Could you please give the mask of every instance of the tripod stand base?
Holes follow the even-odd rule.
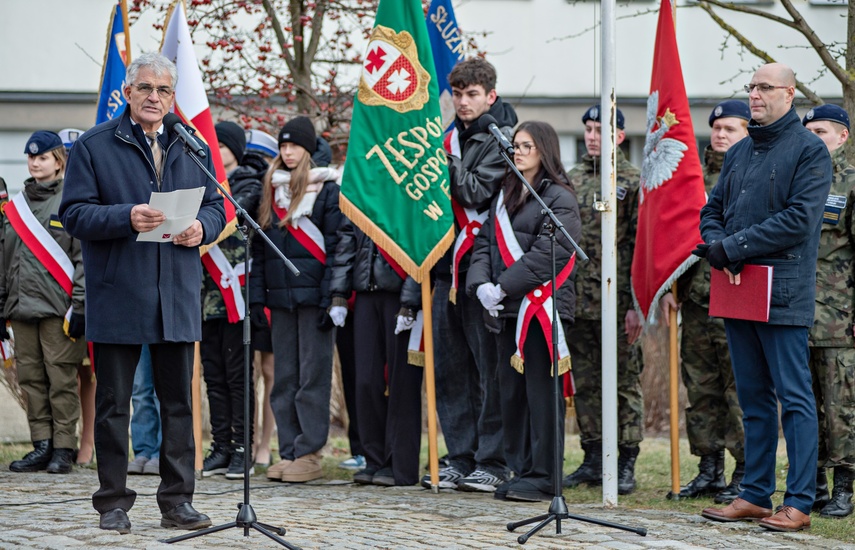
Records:
[[[286,548],[293,550],[299,550],[301,548],[293,545],[276,535],[284,535],[286,532],[285,528],[273,526],[263,523],[257,521],[256,515],[250,504],[240,503],[238,505],[239,511],[235,521],[160,541],[169,544],[179,542],[232,528],[240,528],[244,530],[244,536],[249,536],[249,530],[254,529]]]
[[[641,536],[646,536],[647,530],[643,528],[636,528],[588,517],[569,514],[564,497],[561,495],[553,498],[549,508],[548,513],[516,522],[507,523],[507,529],[512,532],[519,527],[534,523],[538,523],[525,534],[519,536],[516,541],[520,544],[525,544],[528,539],[551,522],[556,521],[556,534],[561,534],[561,521],[567,519],[572,519],[623,530],[633,532]]]

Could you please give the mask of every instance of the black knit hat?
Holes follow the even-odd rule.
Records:
[[[218,141],[227,147],[231,151],[238,163],[240,163],[245,152],[246,146],[246,135],[244,130],[237,124],[231,121],[223,121],[215,124],[215,129]]]
[[[314,154],[317,148],[317,141],[315,129],[313,124],[309,118],[303,116],[299,116],[286,123],[280,131],[278,137],[278,143],[280,146],[284,143],[288,142],[297,144],[307,150],[310,154]]]

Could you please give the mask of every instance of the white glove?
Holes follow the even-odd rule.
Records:
[[[491,283],[484,283],[477,288],[476,295],[484,308],[488,310],[494,310],[505,309],[499,304],[506,295],[501,289],[500,285],[495,285]]]
[[[329,315],[332,320],[334,325],[338,327],[343,327],[347,316],[348,312],[347,308],[343,306],[332,306],[329,311]]]
[[[397,315],[396,320],[396,326],[394,334],[397,335],[405,331],[411,330],[415,322],[416,318],[402,315]]]

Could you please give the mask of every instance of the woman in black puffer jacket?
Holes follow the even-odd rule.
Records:
[[[290,482],[304,482],[322,477],[320,449],[326,444],[329,428],[329,411],[334,333],[327,310],[331,302],[329,285],[338,229],[343,217],[339,209],[339,187],[335,180],[337,172],[329,168],[312,167],[318,141],[311,121],[305,117],[297,117],[286,124],[279,133],[280,154],[273,160],[264,180],[258,218],[259,225],[272,242],[299,269],[300,275],[296,277],[260,237],[254,238],[250,290],[251,320],[257,326],[266,325],[265,306],[270,310],[274,361],[274,383],[271,395],[271,405],[277,425],[281,462],[268,469],[267,478]]]
[[[551,324],[540,320],[544,312],[551,318],[552,308],[551,300],[544,301],[551,291],[552,264],[550,239],[542,230],[547,217],[516,175],[510,172],[503,182],[502,190],[491,206],[490,217],[477,237],[467,278],[467,294],[479,299],[485,308],[486,319],[493,322],[499,330],[499,377],[506,460],[517,477],[496,489],[497,498],[526,501],[551,500],[553,496],[553,453],[556,444],[563,451],[563,437],[555,441],[554,422],[561,421],[563,434],[563,399],[557,403],[560,414],[555,418],[552,401]],[[541,122],[523,122],[514,135],[514,163],[556,215],[574,240],[581,237],[581,225],[575,192],[567,181],[561,161],[557,134],[549,124]],[[559,356],[559,374],[569,369],[570,359],[564,339],[564,324],[573,323],[575,307],[573,246],[559,233],[556,237],[556,270],[558,274]],[[516,336],[517,323],[530,318],[527,330]]]

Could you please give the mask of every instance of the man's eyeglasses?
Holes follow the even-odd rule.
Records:
[[[788,86],[778,86],[763,83],[759,84],[748,84],[744,85],[744,90],[750,94],[756,87],[759,92],[764,94],[770,92],[775,89],[785,89],[790,87]]]
[[[537,148],[534,144],[530,142],[526,142],[524,143],[513,143],[512,145],[515,152],[520,154],[527,155],[531,152],[531,150]]]
[[[152,92],[156,90],[158,95],[162,99],[166,99],[172,96],[174,91],[172,87],[166,86],[154,87],[149,84],[144,83],[142,84],[132,84],[142,96],[148,97]]]

